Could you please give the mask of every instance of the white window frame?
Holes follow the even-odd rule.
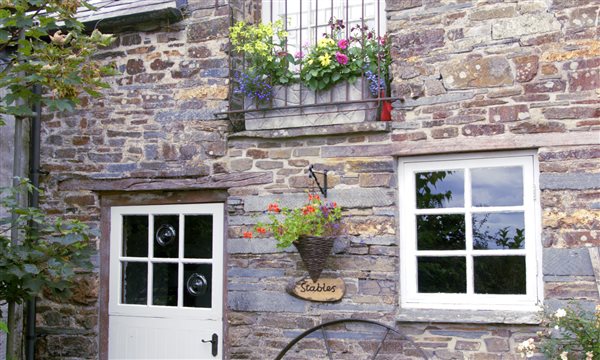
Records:
[[[160,317],[210,319],[217,320],[223,309],[223,295],[221,289],[223,278],[223,253],[224,205],[220,203],[205,204],[152,205],[134,206],[116,206],[111,208],[111,236],[110,259],[109,315],[118,315]],[[178,263],[179,274],[183,273],[183,264],[212,264],[212,282],[220,285],[213,288],[210,308],[183,307],[183,291],[184,286],[182,276],[178,277],[178,302],[177,306],[152,305],[152,263]],[[123,221],[123,215],[149,215],[148,234],[149,246],[151,250],[154,242],[153,219],[155,215],[180,215],[179,228],[184,230],[178,233],[179,249],[179,257],[171,259],[153,257],[151,252],[149,257],[127,257],[122,255]],[[212,249],[213,258],[209,259],[184,258],[182,245],[185,237],[183,219],[182,215],[212,215],[213,220],[212,229],[213,238]],[[121,299],[121,290],[122,269],[121,261],[134,261],[149,263],[148,278],[147,282],[148,288],[147,304],[122,304]]]
[[[542,302],[543,292],[541,248],[541,222],[539,198],[539,180],[538,161],[535,151],[516,152],[430,156],[399,159],[399,191],[400,277],[401,281],[400,302],[401,308],[423,309],[537,311]],[[433,251],[416,250],[416,215],[420,213],[464,213],[467,230],[471,226],[470,173],[465,170],[465,207],[436,209],[416,209],[415,172],[492,167],[497,166],[523,166],[523,188],[524,202],[522,206],[477,208],[491,211],[500,210],[524,211],[525,235],[525,248],[514,250],[480,250],[472,249],[472,231],[467,231],[466,250]],[[493,255],[494,251],[501,255],[525,255],[526,277],[526,293],[522,295],[475,294],[473,287],[473,255],[482,254]],[[467,255],[467,294],[431,293],[419,293],[417,289],[417,255],[443,255],[449,252],[458,255]]]

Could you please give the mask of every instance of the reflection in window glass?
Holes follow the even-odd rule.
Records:
[[[483,213],[473,214],[473,249],[525,249],[525,236],[524,213],[520,212],[506,212],[504,213]]]
[[[148,266],[146,262],[122,262],[122,273],[121,304],[147,304],[147,284],[148,274],[147,270]]]
[[[474,281],[475,293],[482,294],[526,294],[526,269],[524,256],[482,256],[474,258]]]
[[[153,266],[153,305],[177,306],[178,272],[178,264],[174,263],[155,263]]]
[[[123,217],[123,256],[132,257],[148,257],[148,215],[127,215]]]
[[[212,223],[213,225],[212,215],[186,215],[185,218],[184,253],[184,258],[199,258],[208,259],[212,258]]]
[[[476,168],[471,170],[472,184],[472,200],[473,206],[517,206],[523,204],[523,172],[522,167],[513,167]]]
[[[183,306],[188,307],[211,308],[212,286],[212,264],[185,264],[184,267],[183,281],[184,287]],[[202,280],[206,280],[206,285],[205,287],[201,285],[202,281],[194,286],[192,284],[187,284],[190,277],[195,275],[196,274],[201,276]],[[192,285],[190,289],[187,285]]]
[[[464,206],[464,174],[463,170],[455,170],[451,171],[444,171],[415,173],[417,206],[418,209],[433,208],[437,208],[460,207]]]
[[[465,216],[462,214],[447,214],[443,215],[417,215],[417,238],[418,250],[456,250],[465,249]]]
[[[418,257],[418,292],[423,293],[466,293],[466,261],[465,257]]]
[[[165,258],[178,258],[179,242],[179,215],[156,215],[154,218],[154,257]]]

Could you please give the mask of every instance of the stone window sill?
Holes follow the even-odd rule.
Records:
[[[325,126],[315,126],[299,128],[289,128],[262,130],[250,130],[234,133],[228,136],[230,139],[235,138],[290,138],[306,136],[322,136],[339,135],[361,133],[366,133],[389,132],[391,128],[390,122],[372,121],[359,123],[331,125]]]
[[[485,324],[509,324],[532,325],[540,324],[541,320],[539,312],[527,311],[506,311],[484,310],[467,310],[423,309],[400,309],[396,317],[396,321],[401,322],[449,323],[462,323]]]

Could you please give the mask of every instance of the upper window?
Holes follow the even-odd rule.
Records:
[[[300,50],[302,46],[310,43],[314,44],[321,38],[323,34],[331,32],[330,25],[330,19],[343,20],[346,26],[345,30],[349,33],[351,28],[356,25],[366,26],[379,34],[385,34],[385,2],[380,0],[304,0],[300,1],[292,0],[262,0],[262,18],[264,22],[270,22],[280,19],[287,19],[288,45],[288,52],[293,54]]]
[[[534,155],[519,154],[483,155],[408,159],[400,162],[400,188],[401,296],[402,306],[409,308],[533,310],[540,297],[538,273],[539,263],[537,256],[539,247],[536,196],[536,164]]]

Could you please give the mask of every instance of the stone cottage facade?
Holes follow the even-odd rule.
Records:
[[[86,99],[76,113],[44,115],[42,142],[43,185],[47,192],[43,206],[48,212],[85,221],[97,238],[97,273],[82,274],[73,298],[66,304],[45,297],[39,301],[37,350],[39,359],[107,359],[117,336],[135,338],[112,312],[111,281],[122,281],[147,265],[138,254],[141,267],[129,273],[124,264],[131,260],[114,248],[115,214],[150,214],[165,205],[207,204],[214,219],[223,218],[221,251],[193,264],[210,264],[213,275],[223,271],[211,290],[218,292],[223,322],[218,325],[218,357],[230,359],[271,359],[298,334],[325,321],[347,318],[376,320],[402,330],[433,359],[517,359],[516,345],[537,334],[536,304],[557,308],[572,298],[591,308],[600,301],[600,48],[599,1],[592,0],[462,1],[420,0],[380,0],[392,46],[392,122],[370,121],[290,128],[249,130],[240,128],[240,116],[222,114],[240,107],[233,103],[228,30],[235,19],[254,17],[261,7],[250,1],[190,0],[168,4],[179,16],[110,25],[118,38],[112,48],[102,50],[97,57],[116,64],[121,74],[109,80],[111,87],[102,99]],[[527,273],[515,275],[524,285],[508,291],[522,296],[467,297],[495,280],[477,275],[488,264],[471,244],[460,254],[444,248],[427,254],[414,246],[414,221],[427,225],[432,215],[414,207],[414,174],[436,174],[442,171],[448,180],[463,173],[458,188],[467,189],[459,212],[435,209],[440,218],[461,213],[469,227],[476,219],[477,181],[492,189],[490,224],[495,213],[522,215],[512,225],[525,231],[526,245],[502,254],[491,242],[499,257]],[[347,291],[340,302],[318,303],[298,299],[285,292],[288,284],[307,275],[295,249],[278,250],[272,238],[244,238],[268,204],[278,200],[287,207],[305,203],[305,192],[316,188],[308,173],[309,166],[328,175],[328,198],[344,208],[344,234],[337,239],[323,276],[343,278]],[[419,266],[465,269],[466,286],[431,292],[414,277]],[[358,359],[373,351],[373,343],[364,337],[332,337],[331,348],[339,355]],[[293,350],[294,358],[309,359],[327,357],[322,340],[310,338]],[[413,346],[399,340],[386,350],[389,358],[417,358]],[[506,169],[524,169],[507,183],[504,174],[476,172],[503,162]],[[524,194],[524,204],[493,202],[505,192]],[[497,273],[495,294],[513,285]],[[170,341],[166,329],[146,345]],[[463,293],[449,302],[436,296],[438,292]],[[186,270],[187,263],[181,261],[175,265]],[[168,208],[161,215],[181,211]],[[449,275],[444,284],[457,280]],[[477,237],[469,230],[468,241]]]

